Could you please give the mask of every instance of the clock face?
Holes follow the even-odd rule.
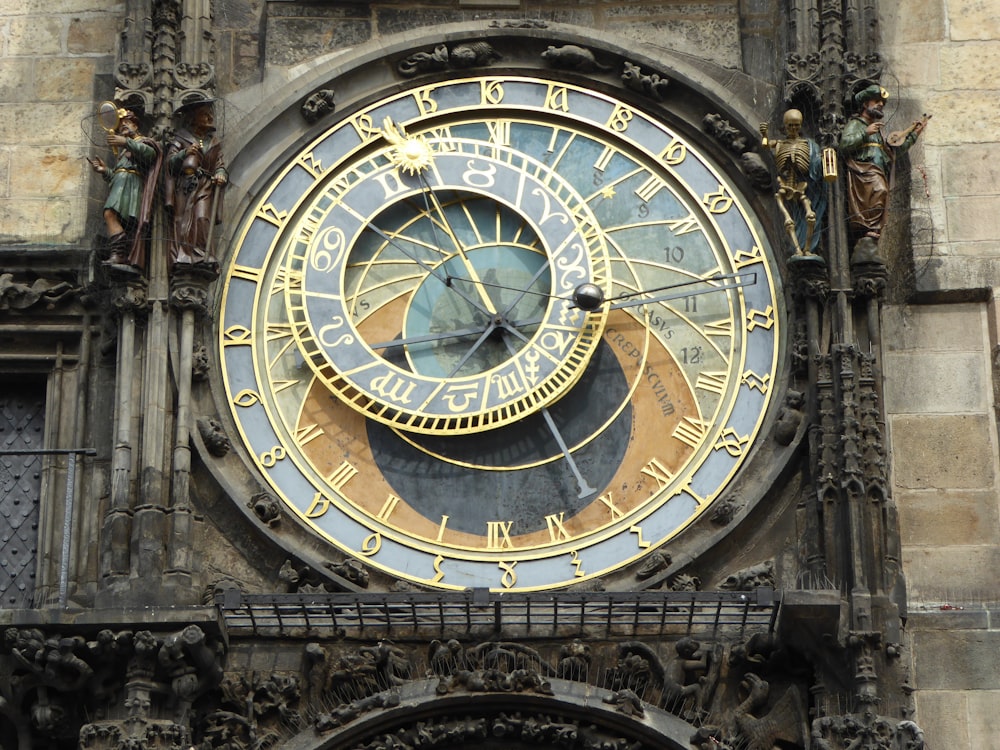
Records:
[[[608,573],[675,538],[718,498],[750,457],[772,396],[779,357],[781,309],[768,244],[734,189],[694,146],[667,125],[613,97],[564,83],[523,76],[461,78],[394,94],[347,116],[310,143],[271,181],[249,213],[231,253],[221,303],[219,348],[228,402],[247,451],[269,487],[305,525],[343,552],[412,582],[444,588],[544,589]]]

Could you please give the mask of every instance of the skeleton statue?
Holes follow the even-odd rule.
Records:
[[[825,198],[822,190],[823,168],[820,149],[815,142],[801,135],[803,116],[798,109],[789,109],[784,113],[783,124],[786,138],[778,140],[768,140],[768,123],[761,123],[762,146],[773,150],[778,174],[778,189],[775,196],[784,221],[784,227],[790,238],[796,255],[812,254],[819,239],[814,230],[825,208]]]

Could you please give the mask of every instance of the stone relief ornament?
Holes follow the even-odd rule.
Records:
[[[232,447],[231,442],[222,425],[218,420],[210,417],[202,417],[197,420],[197,425],[199,433],[209,452],[212,456],[219,458],[228,454]]]
[[[775,587],[774,562],[769,560],[740,570],[727,576],[720,585],[720,589],[738,591],[751,590],[761,587]]]
[[[644,74],[639,66],[625,60],[621,79],[626,88],[642,93],[656,100],[661,101],[665,98],[670,81],[668,77],[662,77],[655,73]]]
[[[23,310],[36,306],[51,310],[58,306],[73,301],[82,289],[64,281],[55,281],[42,278],[26,281],[16,280],[13,273],[0,273],[0,310]]]
[[[307,123],[312,124],[318,121],[324,116],[335,111],[335,93],[333,89],[327,88],[316,91],[303,102],[300,112]]]
[[[280,524],[281,517],[280,504],[271,494],[264,492],[254,494],[248,503],[248,507],[250,507],[258,518],[264,523],[270,527],[274,527]]]
[[[557,47],[550,45],[546,51],[542,52],[541,57],[554,68],[573,71],[580,73],[602,73],[611,71],[613,67],[599,63],[591,50],[575,45],[565,45]]]
[[[463,69],[486,66],[503,58],[491,45],[484,41],[478,41],[455,45],[450,48],[444,44],[437,45],[432,52],[419,52],[401,61],[397,66],[398,73],[406,77],[411,77],[425,72],[449,69]]]

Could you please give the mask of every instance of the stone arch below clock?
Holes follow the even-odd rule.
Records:
[[[363,748],[466,748],[475,746],[488,750],[520,750],[524,748],[563,748],[629,750],[687,750],[698,728],[663,710],[632,700],[625,694],[616,694],[582,683],[552,679],[530,691],[492,692],[443,692],[438,680],[409,681],[394,692],[379,694],[366,699],[373,708],[341,706],[339,717],[344,723],[324,731],[311,727],[274,746],[281,750],[351,750]]]

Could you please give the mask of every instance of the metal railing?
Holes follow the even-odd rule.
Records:
[[[767,587],[750,591],[680,592],[596,592],[506,593],[478,589],[461,592],[409,593],[245,594],[234,588],[217,594],[215,602],[231,636],[286,637],[371,637],[422,638],[463,635],[486,637],[502,634],[519,637],[600,637],[689,635],[725,632],[740,636],[748,630],[773,632],[780,603],[779,593]]]

